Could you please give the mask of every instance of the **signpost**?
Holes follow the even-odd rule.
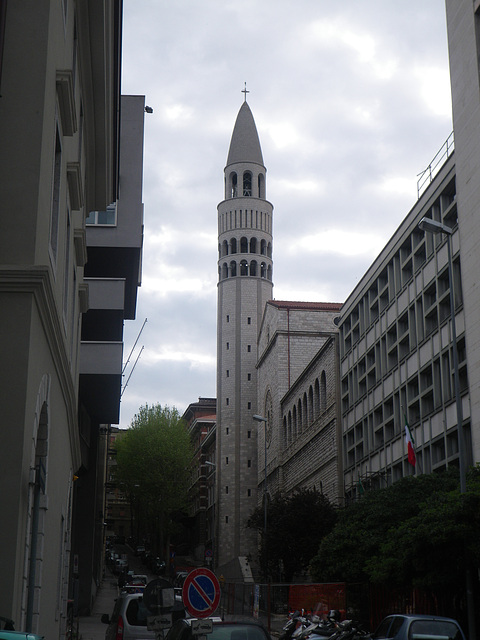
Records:
[[[149,582],[143,591],[143,601],[148,610],[153,614],[147,618],[147,628],[156,632],[157,639],[163,638],[163,632],[172,626],[172,612],[175,604],[173,587],[168,581],[162,578],[158,578]]]
[[[220,586],[218,580],[213,572],[206,568],[200,568],[191,571],[185,579],[182,592],[183,600],[185,606],[192,617],[199,618],[207,618],[213,614],[217,608],[220,600]]]

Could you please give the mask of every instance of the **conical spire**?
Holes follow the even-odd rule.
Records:
[[[254,119],[248,103],[245,101],[239,111],[232,135],[227,161],[227,166],[231,164],[242,162],[252,162],[257,163],[263,166],[263,158],[258,135]]]

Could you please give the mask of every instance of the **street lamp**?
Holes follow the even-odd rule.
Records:
[[[253,415],[253,420],[264,423],[264,441],[265,439],[264,456],[265,456],[264,463],[265,468],[264,473],[264,530],[265,552],[265,579],[267,580],[268,571],[267,566],[267,423],[268,419],[259,415]]]
[[[417,226],[424,231],[435,234],[442,233],[447,236],[448,270],[450,298],[451,335],[453,356],[455,396],[457,420],[459,456],[460,490],[461,495],[466,493],[466,475],[465,442],[463,424],[463,410],[460,389],[460,382],[458,364],[458,352],[456,334],[456,327],[454,293],[453,286],[453,268],[451,242],[452,242],[453,229],[447,225],[426,217],[423,217]],[[475,638],[475,620],[472,579],[469,567],[466,567],[466,588],[467,610],[469,633],[469,638]]]

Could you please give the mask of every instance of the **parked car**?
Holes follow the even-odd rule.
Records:
[[[143,595],[138,593],[129,593],[122,591],[116,601],[112,615],[103,614],[101,618],[102,622],[108,625],[105,636],[105,640],[116,640],[121,637],[124,640],[156,640],[156,632],[147,628],[148,618],[155,615],[148,610],[143,600]],[[181,603],[175,605],[172,615],[173,622],[185,616],[185,610]]]
[[[145,551],[146,550],[144,545],[138,545],[135,550],[135,555],[137,556],[141,556]]]
[[[416,640],[420,639],[427,640],[465,640],[465,636],[457,621],[451,618],[437,616],[423,615],[394,614],[386,617],[380,624],[377,629],[372,635],[373,640]]]
[[[107,614],[102,615],[101,621],[108,624],[105,636],[105,640],[115,640],[120,637],[124,640],[154,640],[156,636],[155,632],[147,629],[147,619],[151,614],[147,609],[143,602],[143,595],[136,593],[134,594],[122,592],[117,599],[111,617]]]
[[[250,620],[223,620],[220,618],[212,618],[213,624],[213,632],[207,635],[208,640],[271,640],[269,633],[258,621]],[[192,622],[198,619],[192,618],[179,620],[174,623],[168,632],[165,640],[194,640],[195,637],[192,632]]]

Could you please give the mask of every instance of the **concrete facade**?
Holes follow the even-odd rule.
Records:
[[[257,410],[257,378],[256,371],[258,330],[266,302],[272,297],[272,239],[273,207],[266,199],[266,172],[254,119],[248,104],[244,102],[238,114],[231,140],[225,172],[225,198],[218,206],[218,265],[217,372],[217,525],[216,540],[218,541],[216,563],[219,573],[228,579],[238,576],[245,557],[253,554],[256,548],[256,533],[246,527],[246,522],[256,505],[257,481],[257,447],[256,428],[252,417]]]
[[[103,504],[103,476],[96,473],[96,463],[106,457],[105,437],[99,435],[99,424],[118,416],[118,394],[114,391],[112,404],[108,376],[113,373],[120,381],[122,334],[116,327],[114,341],[107,323],[96,327],[105,334],[95,356],[90,343],[84,362],[81,345],[82,317],[89,307],[88,284],[84,276],[88,257],[86,222],[89,211],[103,211],[118,200],[120,111],[121,2],[117,0],[47,0],[43,2],[3,2],[0,14],[0,38],[4,47],[0,55],[1,100],[0,105],[0,309],[1,399],[0,510],[4,524],[0,552],[1,573],[0,584],[1,615],[13,618],[17,630],[36,632],[53,639],[65,636],[73,540],[71,525],[80,481],[88,491],[88,516],[77,520],[92,524],[87,534],[78,538],[85,560],[81,565],[88,583],[89,603],[101,569],[98,520],[103,533],[103,517],[97,515]],[[124,319],[119,296],[130,302],[127,318],[131,317],[136,293],[127,291],[129,284],[114,282],[108,296],[103,289],[104,303]],[[92,369],[82,372],[82,361],[97,370],[106,413],[97,412],[79,378],[90,375]],[[102,344],[116,342],[105,359]],[[99,296],[92,295],[92,305],[99,307]]]

